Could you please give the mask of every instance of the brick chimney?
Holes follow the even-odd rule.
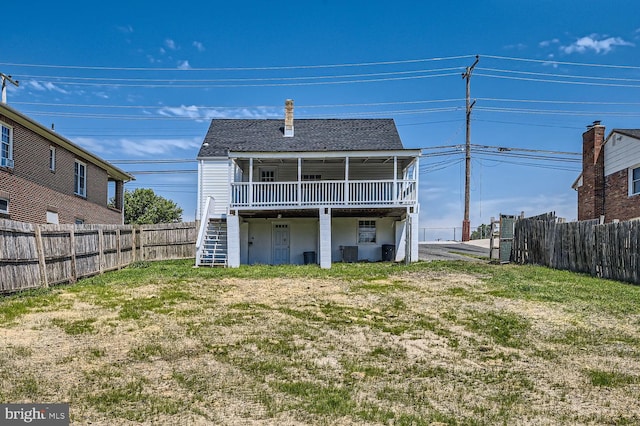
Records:
[[[583,134],[582,175],[583,184],[578,189],[578,220],[598,219],[600,216],[605,214],[604,207],[604,187],[605,183],[604,174],[604,153],[603,149],[605,128],[600,121],[594,121]]]
[[[285,102],[285,116],[284,137],[293,137],[294,135],[293,115],[294,109],[294,103],[292,99],[287,99]]]

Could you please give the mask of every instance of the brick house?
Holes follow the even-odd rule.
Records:
[[[123,224],[124,183],[135,178],[80,147],[62,136],[5,104],[0,103],[0,218],[33,223],[56,223]],[[108,206],[109,194],[114,195],[116,201],[114,209]]]
[[[197,265],[217,264],[234,267],[244,264],[290,264],[317,263],[323,268],[329,268],[334,261],[418,261],[418,175],[420,150],[404,148],[392,119],[297,119],[293,120],[293,100],[285,102],[285,119],[213,119],[198,155],[198,214],[202,222],[197,244]]]
[[[605,139],[605,127],[601,125],[599,121],[595,121],[583,135],[583,169],[581,174],[572,186],[578,193],[578,220],[600,219],[603,215],[606,222],[640,219],[640,129],[613,129]]]

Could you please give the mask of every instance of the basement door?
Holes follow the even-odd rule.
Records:
[[[277,223],[273,225],[272,237],[273,249],[273,265],[287,264],[290,263],[290,239],[289,224]]]

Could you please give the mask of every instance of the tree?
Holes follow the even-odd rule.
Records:
[[[154,193],[152,189],[139,188],[132,191],[125,191],[124,198],[124,219],[126,224],[145,224],[170,223],[181,222],[183,209],[178,207],[176,203]]]
[[[470,238],[472,240],[489,238],[490,236],[490,225],[485,224],[481,224],[477,229],[477,230],[472,232]]]

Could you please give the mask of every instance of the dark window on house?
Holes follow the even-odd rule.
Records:
[[[74,193],[79,196],[86,197],[86,165],[76,160],[75,162],[74,177]]]
[[[640,194],[640,167],[639,167],[632,169],[632,177],[631,184],[630,186],[632,191],[631,195],[635,195]]]
[[[260,181],[263,182],[275,182],[275,170],[273,169],[262,169],[264,170],[260,170]]]
[[[75,218],[75,224],[77,225],[81,225],[85,223],[84,219],[79,218]]]
[[[49,167],[51,171],[55,171],[56,167],[56,149],[54,146],[50,146],[49,166]]]
[[[302,175],[302,180],[305,181],[320,181],[321,179],[321,175],[319,174],[304,174],[306,175]]]
[[[12,128],[7,126],[3,124],[0,124],[0,128],[1,132],[0,137],[0,167],[13,167],[14,163],[12,154],[13,146],[13,132]]]
[[[358,227],[358,244],[365,243],[376,243],[376,224],[375,220],[360,220]]]
[[[0,199],[0,213],[3,214],[8,214],[9,212],[9,200],[1,198]]]

